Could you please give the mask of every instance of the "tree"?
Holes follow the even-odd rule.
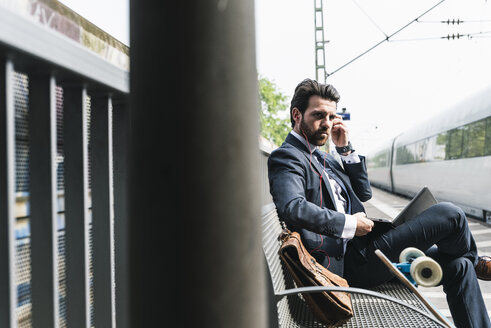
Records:
[[[261,135],[275,144],[280,145],[285,139],[291,128],[288,109],[288,105],[286,101],[287,97],[279,91],[275,83],[264,77],[260,77],[258,82],[259,86],[260,100],[260,111],[261,131]]]

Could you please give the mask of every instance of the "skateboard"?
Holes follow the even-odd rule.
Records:
[[[441,280],[443,275],[441,267],[436,261],[431,258],[426,256],[421,250],[413,247],[410,247],[403,250],[400,254],[399,259],[399,263],[393,263],[406,277],[410,281],[416,286],[419,285],[426,287],[433,287],[438,285]]]
[[[419,300],[423,302],[430,312],[441,322],[448,327],[454,327],[437,309],[434,305],[430,303],[428,299],[421,294],[417,289],[417,285],[428,287],[436,286],[440,281],[442,277],[442,269],[438,263],[424,254],[421,250],[414,248],[407,248],[401,252],[399,259],[400,263],[392,263],[379,249],[375,250],[375,253],[390,271],[410,290],[414,293]]]

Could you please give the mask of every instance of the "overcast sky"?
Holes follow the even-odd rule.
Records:
[[[350,123],[351,137],[356,149],[366,153],[383,141],[428,118],[452,104],[457,103],[491,84],[491,1],[481,0],[446,0],[420,19],[421,23],[414,23],[392,38],[394,42],[385,42],[364,56],[329,77],[327,81],[337,88],[342,98],[339,106],[347,108],[353,118]],[[259,74],[274,81],[285,95],[291,97],[296,84],[307,77],[315,79],[314,27],[314,0],[256,0],[256,21],[257,65]],[[416,18],[442,0],[323,0],[326,46],[326,61],[327,71],[332,72]],[[61,0],[67,5],[124,43],[129,44],[128,21],[128,0]],[[458,40],[429,39],[458,33],[463,34],[474,33],[474,38],[464,37]],[[469,22],[459,25],[450,25],[433,22],[448,19],[459,19]],[[415,41],[396,41],[409,39],[419,39]]]

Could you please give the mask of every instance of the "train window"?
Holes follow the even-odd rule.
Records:
[[[446,160],[472,157],[487,156],[491,156],[491,115],[490,117],[450,130],[416,142],[411,144],[397,147],[395,157],[395,164],[398,165],[422,162]],[[377,167],[386,166],[387,162],[382,162],[380,158],[372,159],[377,162]]]
[[[463,131],[464,131],[463,138],[463,158],[473,157],[484,156],[485,134],[486,123],[485,119],[465,125]]]
[[[410,154],[409,163],[414,163],[418,161],[417,148],[417,143],[413,143],[413,144],[407,146],[407,148]]]
[[[460,127],[449,131],[446,153],[446,159],[457,159],[462,157],[463,135],[463,127]]]
[[[389,152],[385,151],[381,153],[377,156],[376,163],[377,167],[386,167],[387,165],[387,161],[388,153]]]
[[[397,149],[396,158],[396,164],[408,164],[416,162],[417,157],[416,154],[416,144],[412,144],[398,147]]]
[[[432,137],[427,138],[427,144],[426,151],[424,155],[424,161],[426,162],[435,160],[434,159],[434,152],[436,140],[436,136],[432,136]]]
[[[405,150],[405,146],[401,146],[396,149],[396,163],[397,165],[401,165],[406,163],[407,152]]]
[[[445,159],[445,151],[447,138],[447,134],[445,132],[438,135],[433,136],[427,139],[426,151],[424,157],[424,161],[437,161]]]
[[[384,151],[377,154],[372,158],[368,160],[368,166],[369,168],[386,167],[388,166],[388,151]]]
[[[486,125],[485,142],[485,146],[484,155],[486,156],[491,155],[491,116],[486,119]]]
[[[427,151],[428,143],[429,139],[425,139],[415,143],[415,161],[418,162],[425,162],[425,156]]]

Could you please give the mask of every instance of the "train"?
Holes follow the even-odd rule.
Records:
[[[367,155],[367,163],[369,179],[372,185],[389,191],[393,193],[411,197],[417,193],[422,187],[427,186],[439,201],[449,201],[462,208],[466,214],[490,223],[491,219],[491,86],[471,97],[441,112],[429,119],[383,143],[374,151]]]

